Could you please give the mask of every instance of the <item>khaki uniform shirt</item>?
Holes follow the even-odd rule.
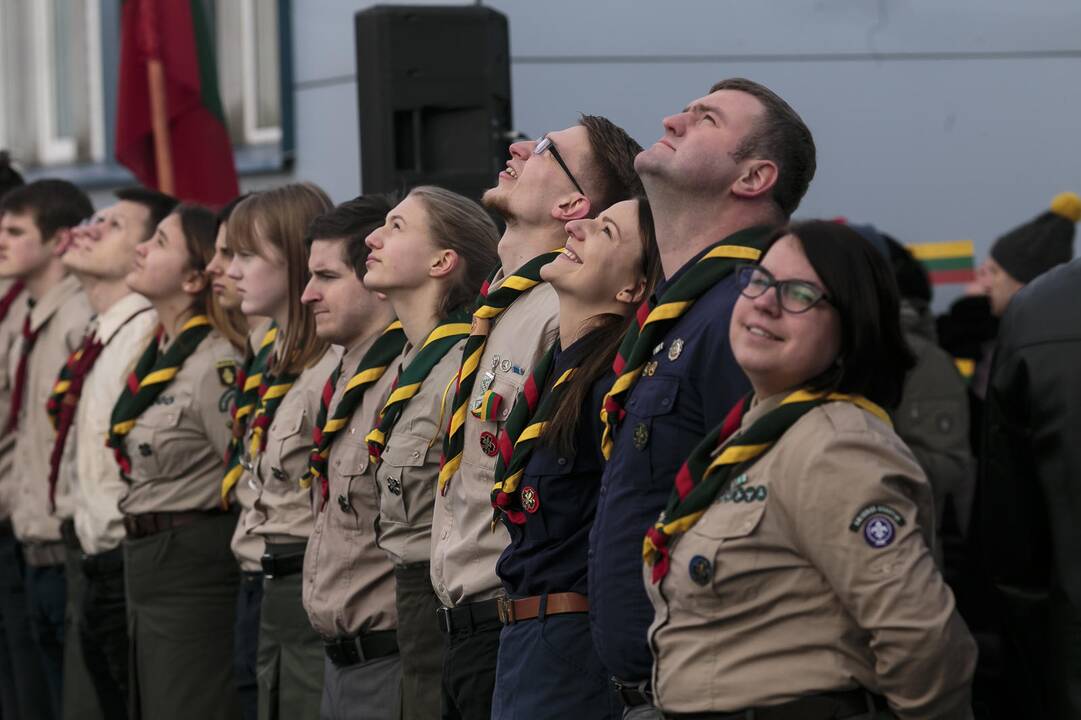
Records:
[[[496,419],[482,422],[467,410],[464,428],[464,448],[460,467],[451,479],[444,495],[437,493],[432,530],[431,573],[433,586],[441,602],[448,607],[490,599],[502,594],[502,585],[496,573],[496,563],[509,542],[509,534],[500,522],[493,531],[491,497],[496,459],[495,440],[515,401],[517,395],[536,363],[558,337],[558,298],[549,284],[542,283],[527,292],[502,313],[493,325],[478,367],[474,396],[481,395],[487,379],[491,389],[502,396],[501,408]],[[502,271],[491,285],[495,290],[503,279]]]
[[[416,394],[405,406],[382,453],[382,459],[375,472],[375,479],[380,501],[380,518],[377,535],[378,544],[394,564],[428,563],[430,558],[432,519],[443,439],[454,394],[446,391],[458,373],[465,342],[464,338],[448,351],[432,369]],[[408,348],[391,368],[395,374],[413,361],[420,348]]]
[[[158,319],[148,300],[133,292],[117,302],[97,318],[95,334],[104,346],[93,367],[85,378],[73,426],[69,433],[67,446],[74,449],[74,461],[62,465],[61,474],[70,473],[77,500],[73,509],[74,525],[84,552],[91,555],[108,551],[118,546],[126,536],[118,503],[128,487],[120,475],[113,450],[105,445],[113,408],[124,387],[125,382],[155,329]]]
[[[30,310],[31,332],[40,329],[28,359],[23,397],[14,452],[14,462],[17,491],[12,517],[16,535],[21,542],[28,543],[58,541],[60,537],[60,519],[52,514],[48,499],[50,459],[56,435],[46,411],[47,402],[60,370],[70,355],[80,346],[92,313],[89,303],[76,278],[68,276],[47,291]],[[71,490],[60,477],[56,489],[56,504],[62,508]],[[8,358],[13,383],[22,346],[21,334],[17,347]]]
[[[153,403],[138,418],[126,439],[127,452],[131,460],[131,479],[126,494],[120,501],[120,509],[126,514],[162,512],[208,511],[220,508],[220,488],[225,469],[224,456],[229,440],[230,404],[233,394],[233,383],[240,353],[218,331],[211,331],[183,364],[174,378]]]
[[[307,541],[313,526],[313,512],[310,490],[300,487],[299,480],[307,470],[313,443],[312,431],[319,408],[322,389],[342,356],[338,348],[331,347],[318,362],[301,373],[282,400],[268,429],[265,449],[253,462],[245,456],[252,469],[241,481],[254,484],[255,494],[252,512],[247,516],[248,532],[262,537],[265,542],[292,543]],[[245,440],[247,449],[251,435],[251,423]]]
[[[10,307],[8,314],[0,324],[0,367],[8,368],[19,337],[28,308],[27,297],[25,289],[14,301]],[[13,463],[13,452],[16,434],[14,433],[0,437],[0,521],[7,520],[10,515],[17,481],[12,471]],[[10,409],[13,378],[7,372],[0,372],[0,418],[7,419]],[[0,281],[0,295],[6,293],[13,281]]]
[[[254,504],[258,489],[258,485],[246,469],[233,488],[234,503],[239,507],[239,518],[231,543],[231,549],[238,562],[242,572],[262,572],[260,559],[264,551],[264,542],[262,537],[247,532],[258,515],[254,510]],[[249,334],[248,343],[251,354],[257,352],[258,346],[272,323],[269,319],[257,325]],[[230,410],[235,404],[235,394],[230,403]]]
[[[346,426],[341,429],[331,446],[328,464],[329,497],[324,508],[318,480],[311,487],[315,524],[306,549],[303,574],[303,603],[313,627],[322,636],[328,639],[397,628],[397,620],[393,566],[376,544],[375,532],[379,511],[379,501],[374,482],[368,473],[369,455],[365,439],[394,379],[394,373],[388,371],[370,387]],[[360,360],[379,336],[375,335],[347,351],[343,359],[343,369],[330,404],[331,415]]]
[[[968,718],[976,647],[931,556],[933,517],[931,488],[911,453],[887,425],[850,403],[829,403],[806,414],[746,473],[738,477],[687,533],[674,539],[669,572],[657,586],[650,581],[651,568],[645,567],[645,583],[656,613],[648,635],[654,656],[653,685],[657,706],[667,713],[706,713],[780,704],[813,693],[862,687],[885,696],[898,718]],[[743,429],[780,401],[777,396],[755,406],[744,419]]]

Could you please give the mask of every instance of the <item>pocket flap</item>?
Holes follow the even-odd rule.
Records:
[[[675,406],[679,388],[678,377],[652,377],[639,380],[640,386],[634,389],[627,405],[628,412],[636,416],[646,418],[669,413]]]
[[[429,447],[429,441],[425,438],[395,430],[392,434],[388,445],[382,453],[382,461],[390,465],[398,467],[418,467],[424,465]]]

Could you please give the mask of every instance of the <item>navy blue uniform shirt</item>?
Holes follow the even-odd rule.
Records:
[[[589,545],[590,613],[595,648],[609,672],[621,679],[635,682],[651,678],[652,659],[646,636],[654,614],[643,585],[642,544],[647,529],[654,523],[667,503],[677,471],[706,433],[721,423],[731,406],[749,391],[750,385],[731,353],[728,338],[733,306],[739,294],[734,273],[709,289],[665,335],[662,345],[652,357],[652,375],[648,365],[626,398],[626,414],[615,435],[613,452],[603,474],[599,499]],[[657,298],[704,254],[705,250],[658,287],[653,297]]]
[[[524,501],[526,522],[523,526],[506,522],[512,541],[498,561],[497,572],[508,594],[515,599],[548,593],[567,592],[587,593],[587,567],[588,537],[596,507],[603,462],[600,446],[602,427],[599,416],[604,396],[614,381],[614,375],[610,370],[593,384],[579,415],[574,441],[574,453],[564,454],[549,446],[538,444],[525,467],[518,487],[524,492],[528,487],[536,499],[532,513]],[[580,364],[587,349],[585,336],[561,352],[557,347],[549,380],[550,384],[567,369]],[[541,401],[550,393],[550,385],[542,392]]]

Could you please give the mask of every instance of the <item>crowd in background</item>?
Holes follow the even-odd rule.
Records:
[[[80,188],[59,179],[26,183],[0,158],[0,517],[0,718],[85,718],[857,718],[1078,717],[1081,712],[1077,498],[1081,308],[1072,246],[1081,200],[1070,192],[995,241],[969,292],[936,320],[929,275],[904,244],[879,228],[836,220],[791,220],[816,171],[815,141],[795,110],[766,87],[733,77],[661,121],[661,139],[644,150],[610,119],[583,114],[575,125],[511,145],[505,168],[480,203],[427,184],[397,196],[366,194],[336,206],[318,186],[300,182],[242,196],[216,212],[137,186],[96,211]]]

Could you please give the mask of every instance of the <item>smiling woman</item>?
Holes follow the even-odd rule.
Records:
[[[786,716],[805,718],[873,718],[886,709],[905,717],[968,717],[976,648],[930,553],[934,516],[930,486],[911,453],[893,431],[888,412],[899,402],[901,383],[912,360],[900,330],[897,290],[883,258],[850,227],[818,221],[795,225],[774,235],[759,267],[740,271],[742,294],[735,306],[729,333],[733,354],[755,389],[695,449],[677,475],[669,503],[644,541],[646,586],[657,615],[650,632],[656,704],[668,717],[711,717],[777,708]],[[699,661],[705,652],[715,659],[706,673]]]

